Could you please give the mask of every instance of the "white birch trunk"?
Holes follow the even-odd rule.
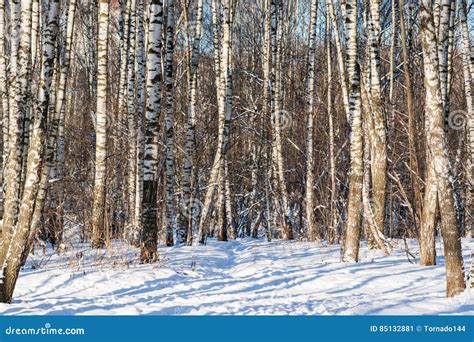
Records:
[[[359,242],[361,231],[361,218],[362,196],[363,174],[363,154],[362,131],[361,97],[360,90],[360,69],[357,58],[357,0],[348,0],[346,3],[346,26],[348,37],[347,61],[350,86],[349,116],[351,120],[350,153],[351,159],[349,179],[349,191],[347,221],[343,247],[343,254],[342,259],[346,262],[358,262]]]
[[[38,192],[45,152],[44,147],[48,109],[49,93],[52,79],[54,63],[56,52],[56,37],[58,26],[59,0],[50,2],[45,31],[45,37],[42,50],[42,68],[37,105],[34,110],[34,125],[28,153],[28,157],[25,187],[23,193],[19,214],[9,241],[3,239],[2,246],[7,241],[6,258],[1,260],[2,264],[2,281],[0,285],[0,302],[10,303],[21,266],[24,249],[28,247],[28,240],[31,227],[31,222],[34,211],[34,204]],[[29,34],[29,29],[22,31],[20,51],[28,54],[23,56],[30,60],[28,45],[32,42],[27,42]],[[24,17],[31,16],[31,7],[22,2],[22,18],[23,28],[28,27],[24,20],[29,21],[30,19]],[[20,52],[19,65],[24,61]],[[21,75],[27,76],[27,72]],[[17,194],[13,199],[17,200]]]
[[[92,223],[93,227],[92,238],[92,246],[96,248],[104,247],[106,235],[105,219],[106,213],[106,199],[107,161],[107,82],[108,28],[109,6],[108,0],[99,0],[98,24],[97,83],[96,125],[95,173],[93,195],[93,202]]]
[[[424,66],[424,82],[426,91],[425,108],[427,168],[426,189],[421,228],[421,238],[426,240],[421,242],[421,248],[422,264],[430,264],[434,256],[432,245],[434,238],[434,225],[435,217],[438,207],[441,219],[441,231],[443,238],[446,265],[447,287],[447,296],[451,297],[463,291],[465,287],[460,238],[454,205],[453,189],[449,180],[449,165],[444,130],[444,115],[437,47],[435,29],[431,7],[431,1],[423,0],[420,4],[420,21]]]
[[[176,216],[174,199],[175,195],[174,188],[175,178],[174,155],[174,110],[173,97],[174,93],[173,84],[173,66],[174,44],[174,5],[173,0],[168,0],[167,5],[166,45],[166,57],[165,80],[166,105],[165,124],[166,167],[166,182],[165,186],[166,196],[165,231],[166,229],[167,241],[172,239],[174,223],[173,222]],[[182,230],[176,233],[177,244],[181,244],[186,241]]]
[[[142,201],[143,209],[143,230],[141,240],[141,262],[154,262],[157,257],[157,217],[158,165],[158,149],[159,123],[161,111],[161,84],[162,78],[161,55],[161,49],[162,45],[161,34],[163,23],[163,8],[161,0],[153,0],[150,5],[150,20],[148,30],[148,37],[147,60],[146,91],[147,96],[146,107],[146,115],[144,141],[144,152],[143,163],[144,167],[143,178],[143,197]]]
[[[193,198],[192,190],[193,184],[193,176],[195,156],[195,130],[196,112],[197,90],[197,71],[199,62],[200,46],[202,31],[203,0],[197,0],[194,10],[193,22],[194,29],[192,33],[193,38],[192,44],[189,48],[188,87],[188,104],[186,130],[185,145],[185,154],[183,163],[182,182],[181,210],[178,219],[178,228],[179,234],[184,231],[184,235],[188,244],[192,243],[193,235],[193,227],[195,224],[195,218],[200,214],[196,212],[196,206],[199,206],[199,202]],[[188,26],[188,31],[191,31],[189,25]]]
[[[307,231],[307,236],[309,241],[314,241],[316,238],[316,229],[315,225],[313,185],[314,185],[314,164],[313,141],[313,133],[314,129],[313,124],[314,108],[315,78],[315,54],[316,42],[317,20],[318,0],[313,0],[311,3],[311,7],[309,33],[309,43],[307,61],[306,107],[307,124],[306,149],[306,209]]]

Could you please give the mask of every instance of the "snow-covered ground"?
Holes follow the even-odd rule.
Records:
[[[152,265],[139,265],[138,251],[116,242],[107,252],[90,250],[87,246],[76,245],[61,256],[51,250],[41,251],[30,257],[19,278],[13,305],[0,304],[0,314],[94,314],[98,315],[175,314],[242,314],[249,315],[268,314],[277,315],[300,314],[362,315],[381,314],[474,314],[474,291],[468,290],[453,299],[445,299],[445,273],[443,256],[438,256],[438,266],[424,267],[410,263],[407,259],[403,241],[399,241],[399,246],[386,258],[379,252],[367,249],[364,243],[361,249],[361,262],[354,264],[339,263],[339,246],[323,246],[317,243],[275,241],[271,243],[260,240],[246,239],[224,243],[211,240],[206,246],[160,247],[161,261]],[[471,267],[470,251],[474,248],[474,239],[464,239],[463,244],[466,268]],[[416,242],[409,241],[410,251],[417,255]]]

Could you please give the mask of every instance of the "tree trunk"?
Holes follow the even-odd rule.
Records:
[[[347,61],[350,84],[349,116],[351,120],[350,153],[350,158],[349,191],[347,221],[343,247],[342,260],[346,262],[358,262],[359,242],[361,231],[361,218],[362,196],[363,174],[363,154],[362,131],[361,97],[360,90],[360,70],[357,59],[357,0],[348,0],[346,3],[346,26],[348,37]]]
[[[371,149],[370,154],[371,162],[372,196],[374,219],[377,230],[384,234],[385,222],[386,189],[387,155],[385,117],[385,113],[383,112],[382,95],[380,83],[380,36],[381,32],[380,23],[380,0],[370,0],[370,7],[369,31],[370,72],[369,94],[371,105],[371,119],[369,133],[370,143]]]
[[[314,107],[313,102],[315,90],[315,56],[316,40],[318,0],[313,0],[311,3],[311,10],[309,32],[308,38],[309,42],[309,46],[307,60],[307,73],[306,96],[307,133],[306,142],[306,201],[307,236],[309,241],[314,241],[316,238],[316,233],[314,209],[314,196],[313,192],[314,178],[314,164],[313,141],[313,133],[314,129],[313,124]]]
[[[162,78],[161,55],[161,49],[162,45],[161,34],[163,23],[163,8],[161,0],[153,0],[150,5],[150,19],[148,31],[147,74],[146,88],[147,92],[146,120],[145,133],[143,198],[142,200],[143,210],[143,230],[141,240],[141,256],[140,258],[142,262],[152,262],[156,261],[157,255],[157,239],[158,235],[157,226],[158,213],[157,204],[158,176],[158,153],[159,123],[161,108],[161,86]]]
[[[173,221],[176,216],[174,199],[175,195],[174,188],[175,178],[174,155],[174,114],[173,97],[174,93],[173,84],[173,65],[174,43],[174,7],[173,0],[168,0],[167,9],[166,42],[166,63],[165,80],[166,102],[165,127],[166,162],[166,186],[165,184],[166,198],[165,227],[167,239],[167,244],[171,245],[173,240]],[[176,233],[177,243],[181,244],[185,242],[185,237],[182,231]]]
[[[433,257],[431,253],[426,253],[426,249],[432,249],[434,237],[434,225],[437,203],[441,219],[441,232],[443,237],[447,276],[447,296],[451,297],[463,291],[465,287],[460,237],[454,206],[453,190],[449,180],[449,164],[444,133],[444,114],[438,60],[438,55],[436,43],[435,27],[431,10],[431,1],[423,0],[420,4],[420,23],[424,63],[424,81],[426,92],[425,107],[426,125],[427,171],[425,202],[423,209],[422,226],[424,233],[421,237],[427,241],[421,241],[423,265],[435,260],[426,257]]]
[[[54,61],[56,54],[56,37],[58,28],[59,0],[50,2],[44,35],[44,39],[42,51],[42,68],[37,106],[34,111],[34,126],[28,152],[28,157],[25,187],[23,193],[18,219],[8,242],[6,257],[2,262],[2,281],[0,284],[0,302],[5,303],[10,303],[12,299],[13,293],[22,262],[22,257],[24,249],[28,247],[28,240],[31,227],[31,222],[34,211],[34,205],[40,184],[42,167],[45,153],[44,147],[46,128],[47,116],[49,104],[49,94],[53,73]],[[31,7],[25,5],[22,9],[22,17],[31,15]],[[22,32],[22,43],[24,36],[29,32]],[[24,51],[29,53],[28,49],[24,49]],[[21,43],[20,47],[25,47]],[[20,57],[19,61],[23,61]]]
[[[10,93],[9,143],[9,152],[7,158],[4,172],[4,176],[6,184],[5,190],[4,213],[3,219],[2,238],[0,252],[0,265],[2,265],[2,280],[5,280],[3,274],[11,253],[11,249],[20,207],[20,179],[22,163],[22,155],[21,151],[22,137],[22,123],[25,116],[26,100],[22,93],[23,86],[28,80],[28,65],[30,61],[31,27],[31,2],[27,1],[22,2],[21,8],[19,0],[11,3],[12,13],[12,53],[11,57],[13,80],[9,87]],[[9,301],[9,299],[3,287],[0,291],[4,296],[3,301]],[[20,36],[20,22],[22,28]],[[0,282],[0,287],[4,284]]]
[[[106,230],[105,224],[106,208],[106,198],[107,164],[107,84],[108,28],[109,6],[108,0],[99,0],[98,24],[97,87],[96,122],[96,140],[95,163],[95,174],[93,196],[92,229],[92,248],[101,248],[105,246]]]
[[[193,181],[192,177],[194,168],[195,157],[195,129],[196,111],[197,89],[197,72],[199,61],[200,45],[202,30],[203,0],[197,0],[194,10],[194,20],[193,41],[189,54],[188,81],[188,93],[187,130],[185,144],[185,155],[183,163],[182,182],[182,193],[180,214],[178,218],[178,230],[184,233],[188,244],[192,243],[193,235],[193,228],[196,216],[199,215],[200,203],[197,199],[193,198],[192,191]],[[191,31],[189,27],[187,31]]]

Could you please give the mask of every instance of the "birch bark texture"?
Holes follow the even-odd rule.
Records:
[[[0,253],[0,261],[2,266],[0,288],[0,302],[10,303],[22,263],[22,257],[25,249],[28,245],[30,230],[36,228],[31,226],[35,203],[41,179],[41,174],[45,153],[44,147],[46,135],[46,127],[49,104],[49,93],[53,74],[54,60],[56,56],[56,37],[58,29],[59,13],[59,0],[54,0],[50,2],[44,33],[44,41],[42,45],[42,67],[37,104],[33,112],[34,123],[27,156],[26,179],[22,194],[18,217],[12,230],[9,241],[2,235],[2,252],[4,246],[6,255]],[[26,4],[22,4],[22,16],[31,16],[31,7]],[[27,40],[28,26],[26,26],[26,32],[22,32],[22,41],[28,46]],[[30,50],[20,43],[21,50],[28,55]],[[27,62],[21,59],[19,61]],[[24,77],[28,76],[27,72]]]
[[[96,115],[96,137],[95,160],[95,171],[93,195],[92,224],[92,239],[91,243],[93,248],[101,248],[105,246],[106,236],[106,227],[105,223],[106,211],[106,193],[107,171],[107,87],[108,76],[107,74],[108,48],[108,30],[109,4],[108,0],[99,0],[98,7],[98,19],[97,60],[97,92]]]
[[[363,183],[363,147],[362,124],[362,111],[360,81],[360,70],[357,53],[358,49],[357,44],[357,15],[358,5],[356,0],[348,0],[346,3],[346,12],[347,14],[345,23],[346,27],[348,40],[347,55],[347,64],[350,88],[349,109],[349,117],[351,121],[350,146],[349,196],[348,201],[346,230],[344,236],[342,260],[345,262],[357,262],[359,253],[359,243],[361,232],[362,187]]]
[[[433,14],[430,0],[421,0],[420,5],[420,24],[423,54],[423,58],[425,94],[425,109],[427,169],[427,175],[421,229],[421,251],[422,263],[426,265],[435,264],[434,253],[434,234],[436,214],[438,209],[441,220],[441,233],[443,237],[446,267],[447,287],[447,296],[451,297],[463,291],[465,287],[462,256],[459,230],[454,205],[453,189],[449,180],[449,162],[447,154],[444,126],[444,115],[438,56],[437,41]]]
[[[311,8],[309,32],[308,38],[309,42],[307,61],[306,110],[307,120],[306,156],[306,214],[308,239],[313,242],[316,238],[316,233],[314,209],[314,188],[314,146],[313,142],[314,136],[314,104],[315,82],[315,54],[316,44],[317,22],[318,0],[313,0],[311,3]]]
[[[142,201],[143,209],[143,230],[141,240],[141,262],[154,262],[157,257],[157,216],[158,212],[157,203],[158,179],[158,146],[159,124],[161,109],[161,96],[162,76],[161,53],[162,46],[161,33],[163,25],[163,5],[161,0],[153,0],[150,5],[150,19],[148,33],[147,68],[146,84],[147,96],[145,130],[143,189],[143,197]]]

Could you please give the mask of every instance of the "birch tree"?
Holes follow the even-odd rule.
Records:
[[[369,30],[370,74],[369,92],[371,103],[370,126],[369,132],[370,142],[371,174],[373,194],[372,194],[374,218],[377,230],[383,235],[385,226],[386,182],[387,162],[385,115],[382,104],[382,95],[380,83],[380,50],[379,52],[381,30],[380,23],[380,1],[376,0],[370,0]]]
[[[313,122],[314,108],[313,108],[315,85],[315,55],[316,41],[318,0],[313,0],[311,3],[311,11],[309,33],[308,37],[309,40],[307,68],[307,98],[306,102],[307,110],[307,128],[306,161],[306,216],[308,227],[308,238],[310,241],[314,241],[316,237],[313,193],[314,175],[313,135]]]
[[[435,28],[431,6],[431,1],[423,0],[420,4],[420,25],[423,51],[424,81],[426,91],[425,106],[427,169],[426,188],[424,196],[424,202],[421,226],[421,255],[423,264],[435,264],[433,249],[436,213],[438,209],[441,219],[441,231],[443,238],[446,265],[447,287],[447,296],[451,297],[463,291],[465,287],[460,238],[454,205],[453,192],[449,179],[449,164],[444,133],[444,114],[437,52]]]
[[[0,285],[0,302],[7,303],[11,302],[16,282],[22,262],[23,250],[28,247],[28,240],[31,229],[36,229],[31,224],[35,202],[41,178],[42,165],[44,161],[44,144],[45,140],[49,95],[53,72],[54,62],[56,54],[56,37],[58,28],[59,12],[59,0],[50,1],[44,36],[44,41],[42,49],[42,67],[37,106],[34,109],[34,122],[31,140],[29,145],[25,187],[22,192],[22,197],[18,217],[8,236],[2,236],[2,252],[0,256],[2,267],[2,281]],[[26,62],[22,57],[30,58],[28,49],[29,43],[28,30],[23,30],[19,49],[26,55],[20,54],[19,62]],[[31,6],[23,2],[21,16],[26,28],[30,27],[27,23],[31,18]],[[16,198],[10,199],[7,196],[7,200],[16,200]],[[25,72],[24,77],[29,76]]]
[[[218,135],[217,148],[214,157],[209,179],[209,183],[202,212],[200,219],[199,230],[199,241],[204,244],[207,232],[204,227],[211,203],[213,197],[217,186],[218,199],[217,202],[219,217],[219,224],[218,239],[222,241],[227,240],[227,227],[229,223],[229,218],[225,211],[230,214],[231,208],[225,208],[231,204],[226,195],[226,185],[225,168],[227,147],[229,136],[230,122],[232,109],[232,30],[233,2],[228,0],[222,0],[222,37],[220,37],[220,33],[219,21],[217,18],[218,11],[215,5],[212,9],[214,17],[213,35],[216,40],[214,45],[216,78],[218,117]]]
[[[188,27],[187,28],[188,34],[192,35],[192,43],[189,49],[189,64],[187,72],[188,94],[188,103],[185,144],[184,149],[185,156],[184,156],[182,176],[182,192],[180,210],[177,225],[177,235],[184,238],[182,239],[191,244],[193,236],[193,227],[195,219],[198,214],[194,211],[199,203],[193,196],[192,190],[193,182],[192,176],[194,168],[193,164],[195,160],[195,132],[197,89],[197,71],[199,62],[200,44],[202,32],[203,0],[197,0],[193,12],[193,20],[186,18]]]
[[[166,206],[165,221],[166,239],[169,244],[172,244],[174,221],[176,216],[175,207],[175,194],[174,185],[175,181],[174,150],[174,111],[173,98],[174,94],[173,79],[173,66],[174,44],[174,28],[175,24],[174,13],[174,5],[172,0],[167,0],[167,7],[166,42],[166,58],[165,81],[166,104],[165,125],[166,164]],[[184,236],[177,236],[177,243],[184,243]]]
[[[148,31],[147,70],[146,83],[147,97],[145,131],[144,168],[143,197],[142,201],[143,205],[143,225],[141,255],[141,262],[154,262],[157,257],[157,212],[158,168],[158,146],[159,122],[161,111],[161,84],[162,80],[161,49],[162,45],[161,34],[163,23],[163,8],[161,0],[153,0],[150,5],[150,19]]]
[[[7,79],[7,60],[5,42],[5,34],[6,36],[5,28],[6,22],[5,3],[3,0],[0,4],[0,80],[0,98],[2,113],[2,129],[1,133],[2,137],[2,162],[0,172],[1,170],[1,180],[2,188],[0,189],[1,193],[0,204],[0,217],[3,217],[3,189],[4,181],[3,176],[8,150],[8,136],[9,114],[8,96]]]
[[[346,3],[346,26],[348,39],[347,48],[347,60],[348,74],[350,83],[349,116],[351,120],[350,153],[349,196],[348,200],[346,229],[344,237],[343,252],[342,260],[346,262],[358,262],[359,242],[361,231],[361,214],[362,194],[363,172],[363,153],[362,130],[361,96],[360,91],[360,70],[357,58],[357,12],[358,6],[357,1],[348,0]]]
[[[95,160],[95,171],[93,195],[92,229],[92,246],[96,248],[104,247],[106,235],[105,219],[106,213],[106,197],[107,165],[107,85],[108,27],[109,5],[108,0],[99,0],[98,9],[98,52],[97,57],[98,61],[97,66],[97,93],[96,116],[96,137]]]
[[[20,201],[21,185],[20,180],[22,161],[22,153],[21,149],[22,139],[22,121],[24,120],[26,107],[26,99],[22,93],[22,89],[25,89],[24,85],[28,80],[28,64],[30,63],[31,31],[31,3],[27,1],[22,2],[20,7],[20,0],[11,4],[12,12],[12,54],[11,56],[14,78],[9,87],[9,104],[10,112],[8,133],[9,135],[9,149],[4,172],[4,178],[6,183],[5,192],[4,210],[1,247],[0,252],[0,263],[2,266],[2,282],[0,285],[0,294],[5,298],[0,298],[1,302],[7,302],[12,298],[9,298],[5,284],[5,274],[6,262],[10,258],[12,245],[17,222]]]
[[[137,4],[136,47],[136,134],[136,151],[135,155],[136,171],[135,181],[136,183],[134,217],[134,221],[137,228],[134,237],[135,243],[138,244],[140,240],[140,231],[143,225],[142,218],[142,207],[143,187],[143,181],[144,169],[143,164],[144,142],[144,125],[145,93],[145,71],[146,67],[145,46],[145,25],[144,0],[139,0]]]

